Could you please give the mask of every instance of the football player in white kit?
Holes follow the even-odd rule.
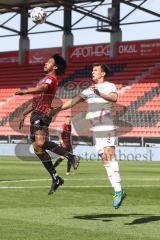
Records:
[[[86,119],[91,123],[91,129],[93,133],[93,137],[96,148],[103,161],[109,180],[113,188],[115,193],[113,199],[113,208],[118,209],[122,203],[123,199],[125,198],[126,194],[121,185],[121,181],[119,169],[119,165],[115,155],[116,138],[115,133],[116,126],[114,126],[112,115],[112,105],[116,102],[118,97],[118,93],[115,84],[108,82],[106,78],[108,71],[108,67],[104,64],[97,63],[93,65],[92,75],[93,85],[86,89],[82,91],[79,95],[68,101],[63,104],[60,109],[63,110],[70,108],[79,103],[85,101],[88,103],[88,110],[86,115]]]

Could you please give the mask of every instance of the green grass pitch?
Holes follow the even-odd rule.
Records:
[[[112,199],[113,191],[106,177],[106,173],[101,161],[82,161],[79,169],[75,171],[69,176],[65,176],[66,166],[66,161],[57,169],[60,176],[64,177],[65,183],[63,187],[59,188],[55,194],[48,196],[48,192],[51,182],[48,174],[38,160],[31,161],[30,159],[21,159],[10,157],[0,157],[0,240],[96,240],[160,240],[160,162],[145,162],[121,161],[120,166],[123,186],[127,192],[127,196],[122,205],[118,210],[113,209],[112,204]]]

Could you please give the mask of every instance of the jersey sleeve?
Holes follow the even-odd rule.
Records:
[[[111,83],[110,84],[105,86],[106,90],[105,88],[105,91],[107,94],[113,93],[117,93],[118,95],[118,91],[115,84]]]
[[[46,77],[43,83],[48,85],[48,94],[55,94],[58,86],[58,83],[56,78],[53,78],[49,76],[46,76]]]
[[[115,84],[112,84],[111,88],[111,92],[118,93],[118,91]]]

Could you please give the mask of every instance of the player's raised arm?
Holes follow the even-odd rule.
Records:
[[[59,112],[63,110],[65,110],[71,108],[77,104],[85,100],[84,98],[83,98],[79,95],[75,97],[74,98],[69,100],[61,105],[57,107],[53,108],[49,111],[48,111],[47,115],[50,117],[52,117],[58,113]]]
[[[41,85],[36,87],[29,90],[20,90],[16,92],[15,91],[15,95],[20,95],[33,94],[37,94],[45,92],[49,91],[48,90],[48,84],[43,84]]]
[[[79,95],[73,98],[74,99],[69,100],[62,105],[61,110],[65,110],[71,108],[77,104],[85,100],[83,99],[85,98],[83,98]]]

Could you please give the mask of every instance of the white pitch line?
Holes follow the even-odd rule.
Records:
[[[25,186],[27,187],[23,186],[0,186],[0,189],[36,189],[49,188],[49,186]],[[88,185],[84,186],[63,186],[60,188],[111,188],[111,186],[107,186],[103,185],[91,186]],[[152,187],[160,187],[159,185],[137,185],[139,186],[135,185],[127,185],[123,187],[128,188],[138,188],[147,187],[145,188]]]
[[[24,182],[35,182],[44,181],[48,181],[52,179],[20,179],[18,180],[0,180],[0,183],[11,183]]]
[[[47,181],[51,181],[51,179],[21,179],[17,180],[0,180],[0,184],[3,183],[11,183],[26,182],[34,182]],[[93,178],[83,178],[85,179],[79,178],[64,178],[65,181],[96,181],[107,180],[107,176],[106,178],[97,178],[99,179]],[[123,181],[128,180],[144,181],[160,181],[160,178],[139,178],[141,179],[135,178],[124,178],[122,179]]]

